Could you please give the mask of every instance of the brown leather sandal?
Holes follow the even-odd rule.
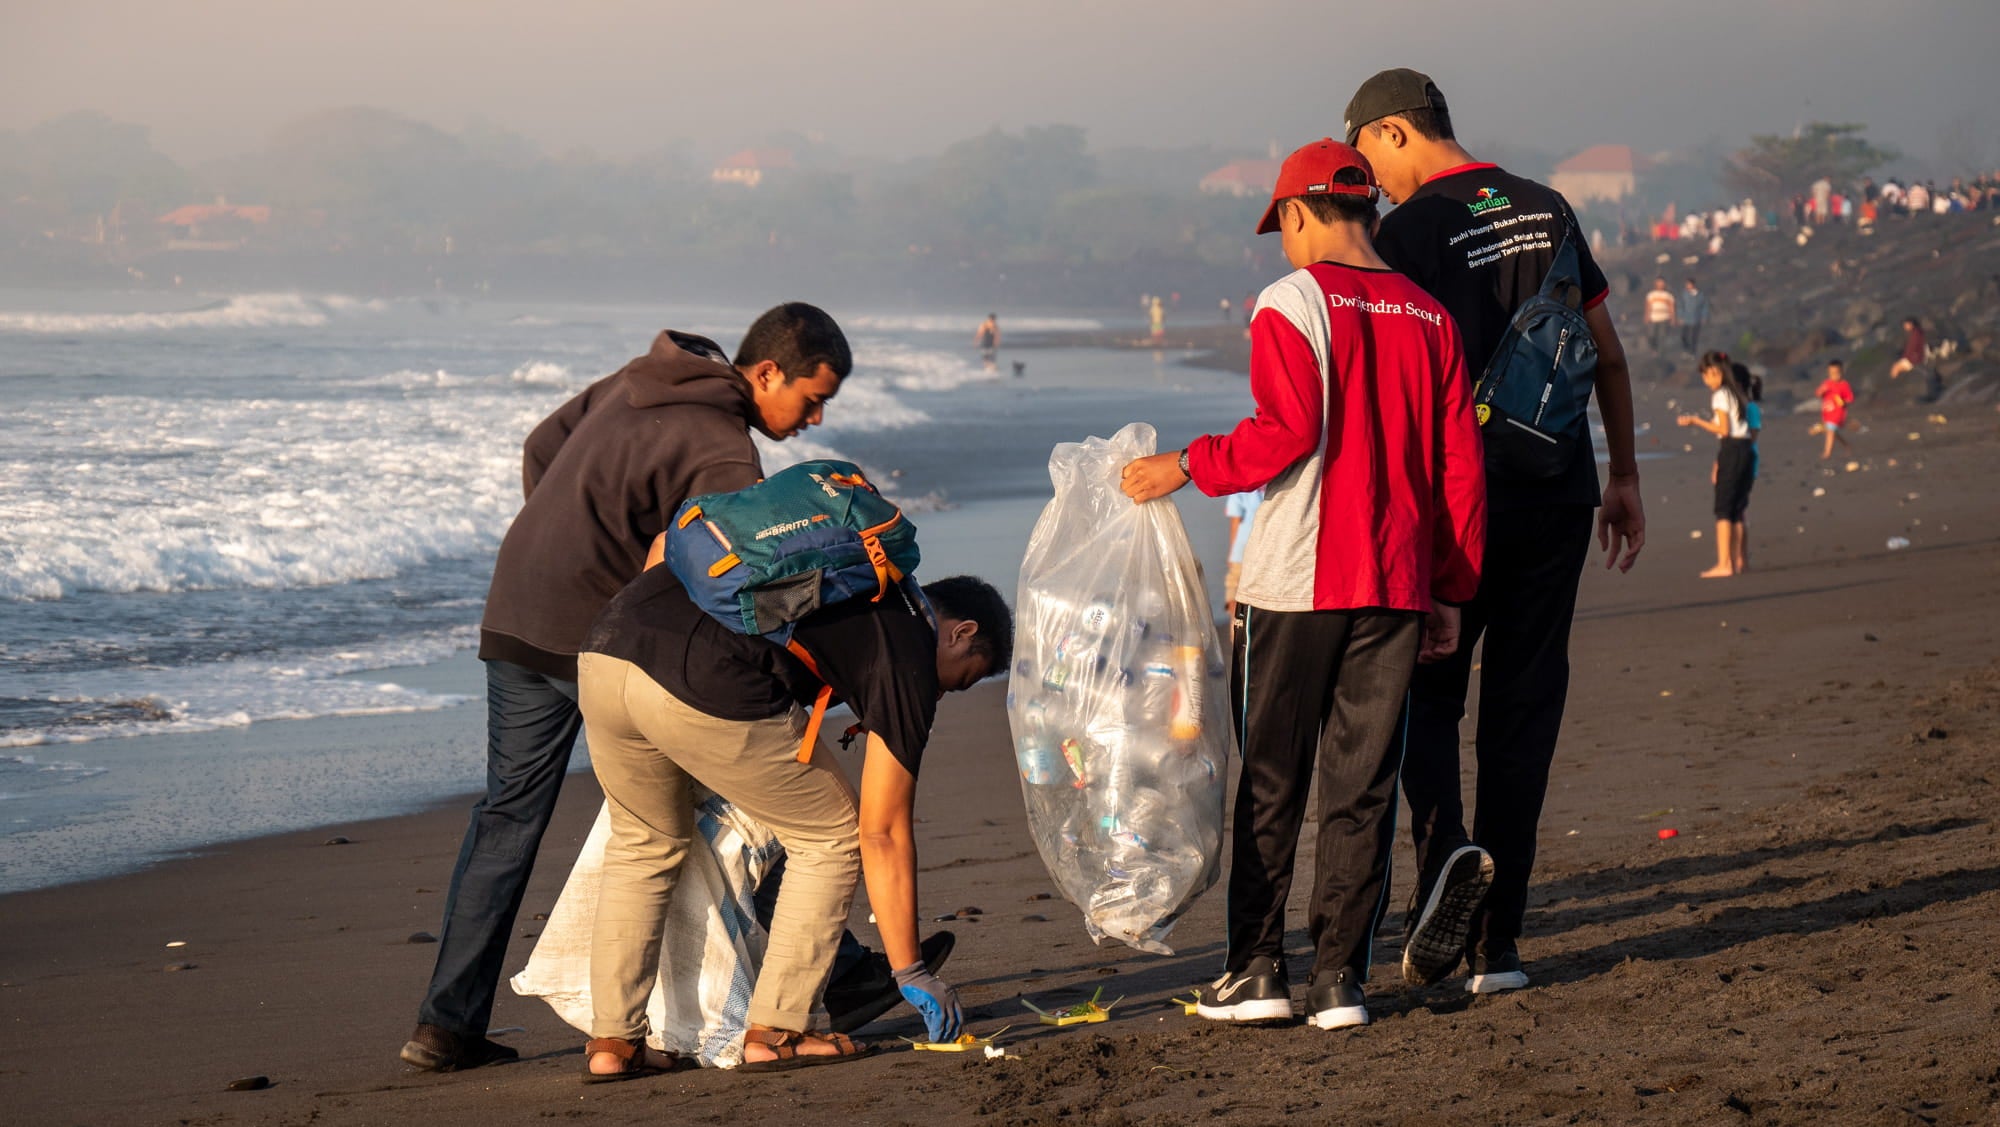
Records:
[[[592,1084],[622,1081],[672,1072],[680,1065],[680,1057],[676,1053],[651,1050],[642,1038],[597,1038],[586,1043],[583,1069],[583,1082]],[[619,1071],[608,1073],[592,1072],[589,1060],[598,1053],[608,1053],[618,1058],[623,1066]],[[655,1055],[666,1063],[660,1063],[653,1059]]]
[[[750,1028],[745,1031],[744,1038],[746,1046],[753,1043],[767,1046],[777,1054],[774,1059],[761,1061],[745,1061],[736,1068],[740,1072],[774,1072],[850,1061],[869,1054],[871,1049],[840,1033],[803,1034],[798,1031]],[[833,1045],[838,1052],[831,1054],[800,1054],[796,1046],[809,1037]]]

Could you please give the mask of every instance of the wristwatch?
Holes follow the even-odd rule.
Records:
[[[1191,479],[1191,474],[1189,464],[1189,449],[1183,448],[1179,454],[1177,462],[1178,467],[1183,476]]]

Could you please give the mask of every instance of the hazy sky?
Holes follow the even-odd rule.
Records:
[[[306,109],[365,104],[396,110],[453,130],[479,119],[522,132],[555,150],[576,146],[623,157],[683,138],[710,149],[735,147],[779,127],[817,133],[851,154],[900,156],[929,151],[988,127],[1060,122],[1084,125],[1098,144],[1297,144],[1334,131],[1356,83],[1382,66],[1409,65],[1432,73],[1452,103],[1461,134],[1561,152],[1605,141],[1651,149],[1788,129],[1802,119],[1868,122],[1872,137],[1924,160],[1936,158],[1947,121],[1975,116],[1982,159],[2000,161],[2000,0],[1480,0],[1350,3],[1271,0],[817,0],[624,1],[620,0],[0,0],[0,128],[20,128],[69,110],[91,108],[152,126],[157,146],[182,161],[249,150],[275,124]]]

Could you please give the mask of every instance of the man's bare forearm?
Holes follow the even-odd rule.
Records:
[[[1597,400],[1605,429],[1610,474],[1620,477],[1637,477],[1634,437],[1634,415],[1628,363],[1607,310],[1601,303],[1586,314],[1599,355],[1596,383]]]

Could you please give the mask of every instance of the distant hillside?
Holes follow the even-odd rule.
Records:
[[[1665,276],[1677,294],[1690,274],[1711,297],[1714,318],[1703,335],[1702,348],[1723,348],[1740,362],[1764,367],[1767,402],[1781,410],[1811,395],[1828,359],[1842,359],[1862,400],[1883,403],[1915,401],[1926,391],[1923,377],[1889,381],[1886,371],[1903,346],[1902,319],[1918,316],[1933,346],[1949,341],[1952,354],[1937,361],[1945,403],[2000,399],[2000,220],[1988,213],[1890,220],[1871,232],[1841,225],[1817,229],[1801,246],[1798,231],[1729,233],[1721,255],[1688,263],[1699,245],[1692,240],[1605,251],[1599,258],[1612,284],[1614,314],[1638,381],[1692,384],[1695,364],[1673,343],[1662,356],[1647,349],[1640,320],[1642,298],[1656,276]]]

